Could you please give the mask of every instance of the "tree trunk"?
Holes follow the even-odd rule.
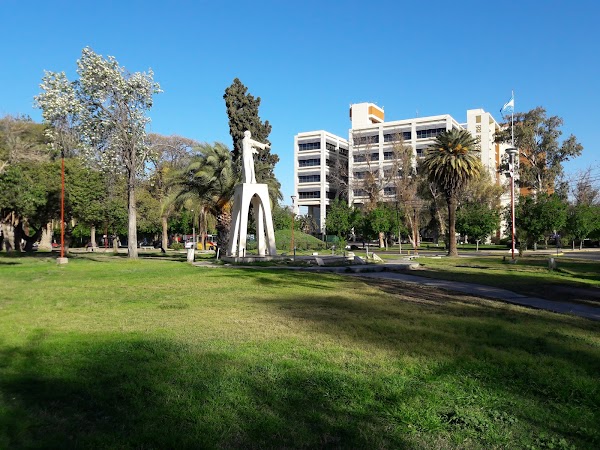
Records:
[[[448,217],[449,229],[449,234],[448,238],[449,244],[448,256],[457,257],[458,255],[456,240],[455,225],[455,217],[457,206],[457,197],[452,197],[447,199],[448,203],[448,211],[449,219]]]
[[[96,246],[96,228],[93,224],[90,229],[90,240],[92,248],[93,250]]]
[[[385,248],[385,236],[384,232],[379,232],[378,236],[379,238],[379,247],[381,248]]]
[[[229,210],[224,210],[219,214],[217,216],[217,221],[216,225],[217,231],[217,246],[221,248],[222,252],[226,250],[228,244],[231,225],[231,214]]]
[[[162,229],[161,248],[165,250],[168,248],[168,220],[166,215],[163,215],[161,218]]]
[[[19,222],[14,226],[13,231],[14,243],[13,247],[14,251],[19,252],[23,251],[22,250],[21,243],[23,236],[23,230],[21,222]]]
[[[127,182],[128,194],[128,257],[134,259],[138,257],[137,238],[137,220],[135,196],[135,164],[132,164],[132,168],[128,170],[128,178]]]
[[[43,250],[51,251],[52,249],[52,223],[50,222],[43,229],[40,243],[38,249]]]

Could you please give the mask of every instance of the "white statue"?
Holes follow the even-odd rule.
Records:
[[[242,141],[242,154],[243,170],[244,174],[243,183],[249,183],[256,184],[256,180],[254,166],[253,154],[258,154],[257,148],[264,150],[271,147],[267,144],[263,144],[251,139],[251,132],[247,129],[244,133],[244,137]]]

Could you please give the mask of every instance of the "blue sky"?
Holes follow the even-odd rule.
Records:
[[[131,72],[152,69],[164,92],[157,96],[151,113],[153,133],[182,135],[202,141],[231,143],[222,92],[238,76],[253,95],[262,97],[260,116],[272,124],[272,149],[281,159],[275,170],[288,205],[293,189],[293,137],[297,132],[323,129],[347,137],[349,125],[348,110],[350,104],[367,101],[383,106],[388,120],[449,113],[460,122],[466,121],[466,109],[483,108],[500,120],[499,111],[514,88],[518,112],[541,106],[564,119],[563,136],[574,133],[585,148],[582,156],[565,166],[569,174],[591,166],[600,175],[596,111],[600,102],[600,24],[600,2],[586,1],[453,2],[432,0],[427,2],[377,1],[175,1],[53,2],[0,0],[1,21],[0,30],[0,114],[28,114],[36,120],[41,120],[40,112],[32,107],[44,70],[65,71],[71,80],[75,78],[76,61],[86,45],[105,56],[112,55]]]

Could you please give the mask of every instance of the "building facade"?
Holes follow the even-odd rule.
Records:
[[[448,114],[415,118],[386,122],[383,109],[371,103],[359,103],[350,106],[351,126],[347,140],[324,131],[299,133],[294,139],[295,159],[295,192],[298,198],[297,205],[308,207],[308,213],[316,219],[322,234],[326,233],[325,223],[327,206],[339,191],[331,176],[334,171],[331,162],[335,156],[338,166],[334,172],[338,177],[342,171],[347,173],[347,192],[344,196],[352,206],[361,206],[373,198],[373,192],[366,192],[361,181],[368,177],[375,182],[378,199],[392,201],[397,198],[393,183],[386,183],[392,171],[398,170],[398,146],[412,148],[412,164],[424,156],[426,150],[440,133],[453,129],[466,129],[478,140],[477,149],[480,153],[482,163],[497,184],[505,183],[504,175],[498,172],[506,145],[495,143],[495,136],[501,127],[490,114],[482,109],[467,110],[467,123],[460,123]],[[503,203],[509,201],[503,197]],[[346,163],[344,167],[338,165]]]
[[[339,193],[340,177],[344,177],[344,172],[348,166],[349,145],[347,140],[322,130],[312,132],[300,133],[294,137],[294,175],[295,179],[294,190],[296,197],[296,207],[307,207],[309,213],[316,221],[321,233],[325,233],[325,222],[327,206]]]

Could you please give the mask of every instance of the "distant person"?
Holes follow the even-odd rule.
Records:
[[[1,252],[3,248],[4,238],[3,230],[0,230],[0,250]]]

